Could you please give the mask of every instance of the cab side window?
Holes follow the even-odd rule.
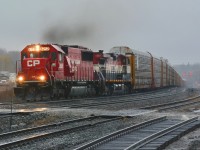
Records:
[[[22,53],[21,57],[22,61],[24,58],[27,58],[27,54],[26,53]]]
[[[63,61],[63,54],[61,53],[58,54],[59,62],[62,63]]]
[[[51,55],[51,60],[54,61],[58,58],[57,57],[56,52],[52,52]]]

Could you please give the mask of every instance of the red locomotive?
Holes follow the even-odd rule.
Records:
[[[17,87],[14,88],[15,95],[24,99],[35,98],[39,96],[41,98],[47,95],[59,97],[59,96],[63,95],[67,97],[69,94],[74,95],[74,93],[78,93],[81,95],[85,92],[87,94],[87,89],[96,84],[94,82],[93,59],[93,52],[85,47],[61,45],[47,44],[38,44],[36,45],[29,45],[21,51],[21,68],[17,67]]]
[[[45,97],[53,98],[54,97],[58,98],[61,96],[67,97],[72,96],[85,96],[107,94],[112,94],[116,92],[130,93],[135,90],[165,87],[168,86],[180,86],[182,81],[180,77],[171,66],[162,60],[155,58],[149,53],[144,53],[133,50],[127,47],[115,47],[111,49],[109,53],[105,53],[101,50],[98,52],[94,52],[87,48],[75,45],[40,44],[33,44],[25,47],[21,52],[21,58],[20,65],[17,65],[17,75],[16,86],[14,90],[15,95],[23,99],[41,99]]]

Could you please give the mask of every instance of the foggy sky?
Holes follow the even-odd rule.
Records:
[[[0,0],[0,47],[9,51],[12,50],[21,50],[27,45],[33,43],[47,43],[70,44],[76,44],[88,47],[95,50],[103,49],[108,52],[108,50],[114,46],[127,46],[142,51],[148,51],[157,57],[163,57],[169,60],[170,64],[174,65],[179,64],[196,63],[200,63],[200,8],[199,10],[200,0],[55,0],[9,0]]]

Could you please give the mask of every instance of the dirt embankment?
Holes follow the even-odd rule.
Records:
[[[0,103],[3,102],[10,102],[14,96],[13,86],[9,84],[9,85],[0,86]]]

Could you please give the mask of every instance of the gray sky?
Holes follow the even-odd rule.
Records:
[[[103,49],[107,52],[111,47],[125,45],[138,50],[150,52],[157,57],[162,57],[167,58],[172,65],[180,64],[195,63],[200,63],[200,0],[0,0],[0,48],[8,50],[22,50],[27,44],[36,43],[48,43],[71,44],[77,44],[88,47],[95,50]]]

